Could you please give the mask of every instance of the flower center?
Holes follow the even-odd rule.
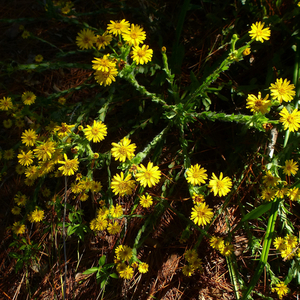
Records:
[[[137,34],[134,32],[130,34],[131,38],[133,39],[137,39],[138,35],[137,37]]]
[[[139,57],[144,57],[146,53],[147,52],[143,50],[139,50],[137,54],[138,54]]]
[[[122,145],[119,149],[119,153],[123,155],[126,155],[127,152],[125,147],[123,146]]]
[[[144,174],[144,176],[146,179],[150,179],[152,177],[150,172],[148,171],[147,170]]]
[[[115,29],[119,30],[120,28],[121,30],[122,25],[120,23],[116,23],[115,25]]]
[[[264,106],[263,105],[263,104],[261,100],[256,100],[255,102],[255,106],[258,107]]]
[[[92,128],[91,133],[93,134],[91,135],[97,136],[99,133],[99,129],[97,128]]]

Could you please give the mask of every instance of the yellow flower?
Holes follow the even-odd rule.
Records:
[[[19,235],[19,234],[23,234],[25,231],[25,227],[26,229],[25,225],[20,222],[14,222],[13,227],[12,225],[12,229],[13,233]]]
[[[11,212],[15,215],[19,215],[21,212],[21,208],[17,206],[14,206],[11,210]]]
[[[124,269],[124,270],[119,272],[121,278],[127,279],[131,279],[133,275],[134,271],[132,267],[128,266]]]
[[[210,179],[208,187],[211,188],[211,192],[214,192],[214,196],[216,196],[218,194],[220,197],[223,196],[227,195],[230,191],[232,184],[231,179],[228,177],[227,176],[223,178],[223,174],[221,171],[220,176],[220,178],[216,178],[218,177],[213,173],[212,174],[212,178]]]
[[[22,175],[25,171],[25,167],[19,164],[15,167],[17,168],[15,169],[17,174]]]
[[[22,34],[22,38],[24,39],[28,39],[26,38],[30,37],[30,33],[26,30],[24,30]]]
[[[276,190],[272,189],[269,187],[266,188],[262,190],[262,196],[261,194],[262,199],[266,200],[267,201],[271,201],[275,198],[276,192]]]
[[[141,43],[146,39],[146,34],[144,30],[143,32],[143,28],[142,28],[138,25],[131,24],[131,27],[123,33],[122,34],[123,39],[130,45],[138,46]]]
[[[112,82],[115,82],[116,80],[115,78],[118,74],[118,72],[116,68],[112,68],[107,72],[99,71],[95,71],[95,80],[101,85],[108,86],[112,84]]]
[[[29,91],[27,91],[23,93],[21,98],[24,104],[26,105],[30,105],[34,103],[36,98],[36,96],[33,92]]]
[[[84,133],[86,137],[87,140],[90,141],[92,140],[94,143],[102,141],[107,134],[107,128],[105,124],[100,121],[98,121],[94,120],[94,122],[92,126],[89,125],[88,124],[86,129],[84,129]]]
[[[189,277],[193,275],[195,270],[191,265],[185,265],[182,269],[182,271],[184,275]]]
[[[275,248],[275,249],[280,251],[285,247],[283,238],[281,237],[276,237],[274,240],[273,244]]]
[[[102,189],[102,185],[101,182],[97,181],[92,181],[91,190],[93,192],[98,192]]]
[[[10,160],[14,158],[15,154],[13,149],[8,149],[10,150],[5,150],[3,156],[4,159],[6,160]]]
[[[11,98],[9,97],[2,97],[4,98],[0,100],[0,110],[2,110],[6,111],[13,108],[13,104]]]
[[[251,52],[251,47],[250,49],[249,47],[245,49],[242,54],[245,56],[249,55]]]
[[[123,261],[127,260],[129,261],[131,259],[132,255],[132,248],[128,246],[124,245],[119,245],[115,250],[116,257],[119,259]]]
[[[115,220],[115,222],[108,225],[107,230],[109,234],[114,235],[120,232],[121,231],[121,227]]]
[[[66,102],[66,98],[65,97],[61,97],[57,100],[59,104],[60,103],[62,105],[64,105]]]
[[[100,208],[97,212],[97,219],[105,219],[107,218],[109,214],[109,210],[108,208],[104,206],[105,207]]]
[[[131,159],[134,157],[134,153],[136,146],[133,142],[133,144],[129,144],[131,143],[131,140],[126,137],[125,137],[118,143],[112,143],[113,148],[111,149],[112,155],[115,159],[116,160],[120,160],[121,162],[125,162],[126,158]]]
[[[128,30],[130,25],[129,22],[124,19],[123,20],[115,22],[111,20],[110,23],[112,24],[108,24],[107,29],[109,33],[111,33],[116,36],[125,32]]]
[[[187,250],[184,254],[184,258],[190,263],[191,263],[197,259],[198,257],[197,251],[194,249],[191,249]]]
[[[51,158],[55,151],[55,147],[56,143],[49,140],[43,143],[38,146],[33,150],[35,155],[36,155],[39,160],[47,161],[47,160],[51,159]]]
[[[40,209],[37,208],[29,214],[28,219],[31,223],[38,222],[42,221],[44,217],[44,211]]]
[[[158,167],[159,166],[153,166],[153,163],[149,161],[146,169],[144,165],[140,164],[142,165],[139,166],[137,168],[139,172],[135,176],[137,181],[140,182],[143,187],[147,187],[147,186],[151,187],[156,185],[159,181],[161,176],[161,172]]]
[[[140,273],[147,273],[148,271],[148,269],[149,265],[147,263],[143,262],[139,264],[138,269]]]
[[[223,249],[225,245],[223,238],[221,237],[212,236],[210,239],[210,246],[214,249],[221,251],[221,249]]]
[[[37,135],[35,131],[32,129],[28,129],[30,130],[26,130],[22,133],[21,140],[22,138],[22,143],[26,145],[27,146],[34,146],[37,139]]]
[[[112,39],[112,35],[111,35],[106,32],[102,35],[97,35],[96,38],[96,46],[98,49],[99,51],[102,47],[104,50],[105,46],[109,45]]]
[[[135,186],[134,180],[131,180],[131,176],[132,177],[129,173],[124,180],[124,173],[122,172],[119,174],[121,175],[117,174],[115,175],[111,183],[111,188],[115,195],[125,196],[123,195],[126,195],[124,194],[131,195]]]
[[[298,166],[297,162],[294,162],[292,158],[291,160],[286,160],[285,163],[285,167],[283,169],[283,173],[289,176],[294,175],[296,174],[298,170]]]
[[[101,71],[106,73],[110,71],[112,69],[116,67],[116,62],[110,59],[109,56],[110,55],[104,55],[103,58],[96,58],[91,62],[93,63],[92,67],[94,70]]]
[[[142,47],[136,46],[133,47],[132,52],[132,58],[136,63],[137,64],[142,64],[142,65],[147,63],[152,60],[153,50],[151,49],[147,49],[150,47],[147,45],[143,45]]]
[[[249,34],[251,38],[251,39],[255,39],[257,41],[264,42],[264,40],[269,40],[270,35],[271,33],[269,27],[265,28],[262,27],[264,27],[264,23],[259,22],[255,22],[257,23],[251,25],[251,31],[250,29]]]
[[[79,32],[77,37],[76,38],[76,42],[77,46],[81,49],[89,49],[93,47],[93,43],[97,42],[96,41],[96,37],[93,31],[89,29],[84,29]]]
[[[300,126],[300,112],[296,109],[291,113],[289,113],[285,106],[279,114],[280,114],[281,117],[279,121],[283,123],[284,127],[284,130],[288,130],[287,129],[292,132],[294,131],[298,131],[298,130]]]
[[[53,130],[54,133],[57,133],[58,137],[61,139],[69,135],[72,131],[71,130],[76,126],[74,125],[68,125],[65,123],[61,123],[61,126],[56,126]]]
[[[109,212],[112,218],[120,218],[123,214],[123,209],[121,205],[117,204],[116,206],[112,205],[109,210]]]
[[[276,79],[276,83],[271,85],[269,89],[270,89],[272,98],[281,102],[282,104],[282,101],[289,102],[292,100],[295,95],[295,88],[294,84],[290,84],[290,80],[289,82],[286,78],[283,82],[283,80],[281,77],[280,79]]]
[[[272,105],[270,100],[268,100],[269,95],[262,99],[261,97],[261,93],[259,92],[257,98],[255,95],[251,94],[248,95],[246,108],[250,109],[251,112],[256,113],[260,112],[263,114],[267,113],[269,109],[270,106]]]
[[[63,166],[59,167],[58,170],[61,170],[63,175],[68,176],[74,175],[74,174],[78,169],[78,167],[79,163],[77,158],[73,159],[68,159],[66,154],[64,154],[64,157],[65,161],[59,161],[60,164],[63,164]]]
[[[204,184],[207,177],[206,170],[199,165],[197,163],[196,165],[192,165],[186,172],[187,176],[187,182],[192,184],[193,186],[198,185],[199,185],[202,183]]]
[[[35,56],[35,60],[38,64],[39,63],[43,61],[43,56],[40,54],[39,54]]]
[[[278,283],[277,283],[275,288],[272,288],[272,292],[276,292],[278,295],[279,299],[280,299],[284,298],[282,297],[289,293],[289,290],[287,286],[284,282],[280,282]]]
[[[27,201],[27,199],[26,195],[23,195],[23,194],[19,192],[15,195],[14,200],[15,201],[17,205],[21,206],[25,206]]]
[[[233,245],[232,245],[228,242],[226,242],[224,246],[224,248],[223,246],[220,250],[220,253],[225,256],[230,256],[232,253],[234,249]]]
[[[21,153],[17,155],[19,163],[24,166],[28,166],[33,163],[33,152],[31,150],[26,153],[22,150],[21,149]]]
[[[146,208],[150,207],[153,203],[153,198],[149,195],[147,193],[146,197],[145,195],[140,196],[140,205],[145,208]]]
[[[192,197],[194,205],[195,204],[200,204],[200,203],[205,201],[204,195],[200,194],[198,194],[194,192]]]
[[[263,184],[267,187],[275,187],[278,183],[280,180],[281,179],[272,175],[271,171],[267,171],[266,176],[265,174],[262,178],[263,180]]]
[[[8,129],[9,128],[11,128],[13,124],[12,120],[10,119],[5,120],[3,122],[3,126]]]
[[[204,226],[210,222],[214,214],[212,211],[212,209],[204,202],[203,202],[198,205],[195,205],[192,209],[191,217],[190,218],[193,222],[199,226]]]

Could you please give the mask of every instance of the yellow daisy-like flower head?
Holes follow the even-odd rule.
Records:
[[[271,92],[271,97],[276,100],[280,101],[281,104],[283,102],[281,101],[289,102],[292,100],[296,93],[295,92],[295,88],[294,84],[290,84],[290,80],[289,82],[286,78],[283,82],[283,80],[281,77],[280,79],[276,79],[276,83],[275,84],[271,84],[270,88],[269,88]]]
[[[112,24],[108,24],[107,29],[109,33],[111,33],[116,36],[128,31],[128,30],[130,26],[129,22],[124,19],[123,20],[115,22],[111,20],[110,23]]]
[[[184,254],[184,258],[190,263],[194,262],[198,257],[197,251],[194,249],[191,249],[187,250]]]
[[[195,270],[193,266],[189,265],[185,265],[182,269],[183,274],[188,277],[192,276],[193,275]]]
[[[143,32],[143,28],[142,28],[138,25],[131,24],[131,26],[128,30],[123,33],[122,34],[123,39],[130,45],[138,46],[141,42],[141,45],[146,38],[146,34],[144,30]]]
[[[31,150],[26,153],[22,150],[21,149],[21,153],[17,155],[19,163],[24,166],[28,166],[33,163],[33,152]]]
[[[264,23],[259,22],[255,22],[257,23],[251,25],[251,31],[250,29],[249,34],[251,38],[251,39],[255,39],[257,41],[264,42],[264,40],[269,40],[271,32],[270,31],[269,27],[265,28],[262,27],[264,27]]]
[[[298,166],[297,162],[294,162],[292,158],[291,160],[286,160],[285,163],[285,167],[283,169],[283,173],[289,176],[294,175],[296,174],[298,170]]]
[[[208,178],[206,172],[206,170],[199,165],[197,163],[196,165],[192,165],[186,172],[187,178],[186,178],[188,183],[191,183],[194,187],[195,185],[199,185],[202,183],[204,184],[206,179]]]
[[[262,190],[262,196],[261,194],[262,199],[267,201],[271,201],[275,198],[276,192],[276,190],[272,189],[269,187],[266,188]]]
[[[18,206],[25,206],[27,201],[27,199],[26,195],[23,195],[23,194],[19,192],[15,195],[14,200]]]
[[[33,92],[29,91],[27,91],[23,93],[21,98],[24,104],[26,105],[30,105],[34,103],[36,98],[36,96]]]
[[[275,288],[272,288],[272,292],[276,292],[278,295],[279,299],[280,299],[284,298],[282,297],[289,293],[289,290],[287,286],[284,282],[280,282],[278,283],[277,283]]]
[[[276,237],[274,240],[273,244],[275,248],[275,249],[280,251],[285,247],[284,243],[284,239],[281,237]]]
[[[89,125],[88,124],[86,129],[84,129],[84,133],[88,141],[92,141],[91,140],[95,143],[102,141],[107,134],[107,128],[105,124],[100,121],[98,121],[94,120],[94,122],[92,126]]]
[[[99,51],[102,47],[103,49],[108,45],[109,45],[112,39],[112,35],[111,35],[106,32],[102,35],[97,35],[96,38],[96,46],[98,49]]]
[[[158,167],[159,166],[153,166],[153,164],[152,162],[148,162],[147,168],[143,165],[142,164],[139,166],[137,168],[139,172],[135,175],[136,179],[143,187],[147,187],[147,186],[151,187],[156,185],[159,181],[161,176],[161,172]]]
[[[220,253],[225,256],[230,256],[233,252],[234,248],[233,245],[232,245],[228,242],[227,242],[223,245],[225,246],[220,249]]]
[[[133,142],[133,144],[129,144],[131,143],[131,140],[126,137],[124,137],[118,144],[113,142],[112,144],[113,148],[111,149],[112,155],[115,159],[116,160],[120,160],[121,162],[125,162],[126,158],[131,159],[134,157],[134,153],[136,146]]]
[[[269,109],[270,106],[272,105],[270,100],[268,100],[269,95],[262,99],[261,97],[261,93],[259,92],[257,98],[255,95],[251,94],[248,95],[247,101],[246,108],[250,109],[251,112],[256,113],[260,112],[263,114],[267,113]]]
[[[283,123],[284,129],[284,130],[288,130],[287,129],[292,132],[294,131],[298,131],[298,130],[300,126],[300,112],[296,109],[291,113],[284,107],[279,114],[280,114],[281,118],[278,120]]]
[[[39,63],[43,61],[43,56],[40,54],[39,54],[35,56],[35,60],[38,64]]]
[[[33,150],[38,159],[41,160],[46,161],[51,159],[55,151],[55,147],[56,143],[49,140],[45,142],[38,146]]]
[[[151,196],[147,194],[148,195],[144,195],[140,196],[140,205],[145,208],[146,208],[150,207],[153,203],[153,199],[152,196]]]
[[[300,197],[300,191],[298,187],[294,187],[290,189],[289,189],[287,193],[287,194],[289,197],[291,201],[298,201]]]
[[[26,229],[25,225],[20,222],[14,222],[13,227],[12,225],[12,229],[13,233],[19,235],[24,233],[25,231],[25,227]]]
[[[119,272],[121,278],[127,279],[131,279],[133,276],[134,271],[132,267],[128,266],[124,269],[124,270]]]
[[[93,45],[96,41],[96,37],[93,31],[89,29],[84,29],[79,32],[77,37],[76,38],[76,42],[77,46],[81,49],[89,49],[93,47]]]
[[[73,159],[68,159],[66,154],[64,154],[64,161],[59,161],[60,164],[62,164],[64,165],[60,167],[57,169],[63,172],[61,173],[65,176],[69,176],[74,175],[74,174],[78,169],[78,167],[79,163],[77,158]]]
[[[149,265],[147,263],[143,262],[139,264],[138,269],[140,273],[147,273],[148,271]]]
[[[118,223],[118,222],[115,221],[115,222],[108,225],[107,230],[109,234],[113,235],[117,234],[121,231],[121,227]]]
[[[135,189],[135,184],[134,180],[131,180],[131,174],[128,174],[124,179],[124,173],[122,172],[119,174],[121,175],[117,174],[115,175],[111,183],[111,188],[115,195],[117,195],[124,196],[125,194],[130,195],[132,194],[134,187]]]
[[[38,222],[42,221],[44,217],[44,211],[40,209],[37,208],[29,214],[28,219],[31,223]]]
[[[12,214],[17,215],[19,215],[21,212],[21,208],[17,206],[14,206],[11,210]]]
[[[121,205],[118,204],[115,206],[112,205],[109,210],[109,212],[112,218],[120,218],[123,214],[123,209]]]
[[[262,178],[263,180],[263,184],[267,187],[275,187],[278,183],[280,180],[280,178],[272,175],[271,171],[269,171],[271,170],[267,171],[266,176],[265,174]]]
[[[107,72],[99,71],[95,71],[95,79],[102,87],[102,85],[107,86],[111,85],[112,83],[116,81],[115,77],[118,75],[118,71],[116,68],[112,68]]]
[[[226,195],[229,193],[232,186],[232,182],[230,178],[226,176],[226,177],[223,178],[223,174],[221,171],[219,179],[213,172],[212,174],[212,178],[210,179],[208,187],[211,188],[211,192],[214,192],[214,196],[218,195],[217,194],[221,197]]]
[[[96,56],[92,62],[93,63],[92,68],[95,70],[105,72],[109,72],[111,69],[116,67],[116,62],[109,58],[109,55],[104,55],[103,58],[96,58]]]
[[[221,251],[225,246],[224,239],[221,237],[212,236],[210,239],[210,246],[214,249]]]
[[[128,262],[131,259],[133,252],[131,247],[124,245],[119,245],[115,250],[116,257],[119,259],[123,261],[127,260]]]
[[[214,214],[211,208],[204,202],[203,202],[198,205],[195,205],[192,209],[192,211],[190,219],[194,221],[193,222],[199,226],[204,226],[210,222]]]
[[[194,192],[192,197],[194,205],[195,204],[200,204],[200,203],[205,201],[204,195],[200,194],[198,194]]]
[[[132,53],[132,57],[133,61],[135,61],[137,65],[139,64],[143,64],[142,65],[147,63],[152,60],[153,50],[148,48],[150,47],[147,45],[143,45],[142,47],[136,46],[133,47]]]
[[[4,159],[6,160],[10,160],[14,158],[15,154],[13,149],[8,149],[10,150],[5,150],[3,156]]]
[[[13,108],[13,106],[12,99],[9,97],[2,97],[4,98],[0,100],[0,110],[8,111],[8,110]]]

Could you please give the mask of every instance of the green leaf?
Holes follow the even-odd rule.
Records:
[[[252,219],[256,219],[258,218],[266,212],[270,210],[272,206],[272,202],[267,202],[269,203],[265,203],[256,208],[244,216],[244,217],[241,221],[242,223]]]
[[[113,274],[108,275],[113,278],[117,279],[120,277],[115,273],[111,273]]]
[[[99,262],[98,261],[99,266],[103,266],[105,263],[106,259],[106,255],[104,255],[100,257]]]
[[[89,269],[88,269],[81,274],[84,274],[85,275],[94,273],[98,271],[100,269],[97,267],[93,267]]]

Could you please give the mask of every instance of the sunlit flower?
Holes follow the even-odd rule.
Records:
[[[281,104],[283,102],[281,101],[289,102],[292,100],[296,93],[295,92],[295,88],[294,84],[290,84],[290,81],[280,78],[281,79],[276,79],[276,83],[275,84],[271,84],[270,88],[269,88],[271,92],[271,97],[276,100],[280,101]]]
[[[103,140],[107,134],[107,128],[105,124],[100,121],[98,121],[94,120],[94,122],[92,126],[89,125],[88,124],[86,129],[84,129],[84,133],[86,137],[87,140],[90,141],[92,140],[94,143],[99,142]]]
[[[147,64],[152,59],[153,51],[151,48],[150,50],[148,45],[143,45],[142,47],[136,46],[133,47],[132,52],[132,57],[133,61],[135,61],[137,65],[139,64],[144,65],[142,64]]]
[[[37,208],[29,214],[28,219],[31,223],[38,222],[42,221],[44,217],[44,211],[40,209]]]
[[[269,107],[272,105],[270,100],[268,100],[269,95],[262,99],[261,97],[261,93],[259,92],[257,98],[255,95],[251,94],[248,95],[246,108],[250,109],[251,112],[255,113],[262,112],[260,113],[265,114],[269,111]]]
[[[74,125],[69,125],[63,122],[62,121],[61,126],[56,126],[53,130],[53,132],[57,134],[60,139],[61,139],[69,135],[72,131],[71,130],[76,126]]]
[[[122,34],[123,39],[129,44],[132,45],[137,46],[141,43],[146,39],[146,34],[144,30],[143,32],[143,28],[142,28],[138,25],[131,24],[131,27],[123,33]]]
[[[199,226],[204,226],[210,222],[214,214],[211,208],[204,202],[203,202],[198,205],[195,205],[192,209],[191,217],[190,218],[193,222]]]
[[[109,213],[109,209],[105,206],[101,207],[97,212],[97,219],[106,219],[108,217]]]
[[[132,267],[128,266],[124,269],[124,270],[119,272],[121,278],[127,279],[131,279],[133,275],[134,271]]]
[[[285,247],[284,243],[284,239],[281,237],[276,237],[274,240],[273,244],[275,248],[276,249],[280,251]]]
[[[121,230],[121,226],[118,224],[119,223],[115,221],[115,222],[109,224],[107,228],[108,233],[112,235],[118,234]]]
[[[262,199],[267,201],[271,201],[275,198],[276,192],[276,190],[272,189],[269,187],[266,188],[262,190],[262,196],[261,194]]]
[[[273,187],[277,185],[280,180],[280,178],[272,175],[271,171],[267,171],[266,175],[265,175],[262,177],[263,183],[266,187]]]
[[[147,273],[148,271],[149,265],[147,263],[143,262],[139,264],[138,269],[140,273]]]
[[[227,195],[229,193],[232,186],[232,182],[230,178],[226,176],[226,177],[223,178],[223,174],[221,171],[219,179],[213,172],[212,174],[212,178],[210,179],[208,187],[211,188],[211,192],[214,192],[214,196],[216,196],[218,194],[220,197],[223,196]]]
[[[182,271],[184,275],[189,277],[193,275],[195,270],[191,265],[185,265],[182,269]]]
[[[133,144],[129,144],[131,143],[131,140],[126,137],[125,137],[118,143],[112,143],[113,148],[111,149],[112,155],[116,160],[120,160],[121,162],[125,162],[126,158],[131,159],[134,157],[134,153],[136,146],[133,142]]]
[[[24,104],[26,105],[30,105],[34,103],[36,98],[36,96],[33,92],[29,91],[27,91],[23,93],[21,98]]]
[[[222,255],[226,256],[230,256],[233,252],[234,249],[233,245],[228,242],[227,242],[223,245],[225,246],[220,249],[219,250]]]
[[[105,46],[109,45],[112,39],[112,35],[111,35],[106,32],[102,35],[97,35],[96,38],[96,46],[98,49],[99,51],[102,47],[104,50]]]
[[[298,131],[298,130],[300,126],[300,112],[296,109],[291,113],[289,113],[285,106],[279,114],[280,114],[281,117],[279,121],[283,123],[284,127],[284,130],[288,130],[287,129],[292,132],[294,131]]]
[[[194,192],[192,197],[194,205],[195,204],[200,204],[200,203],[205,201],[204,195],[200,194],[198,194]]]
[[[119,176],[119,174],[117,174],[115,175],[111,183],[111,188],[114,194],[117,195],[124,196],[125,194],[130,195],[132,194],[134,187],[135,189],[135,184],[134,180],[131,180],[131,174],[128,174],[124,179],[124,174],[122,171]]]
[[[145,208],[146,208],[150,207],[153,203],[153,200],[152,195],[151,197],[148,193],[147,195],[141,195],[140,198],[140,205]]]
[[[277,197],[283,199],[285,198],[288,192],[288,188],[286,187],[282,187],[277,189],[275,194],[276,196]]]
[[[112,68],[107,72],[99,71],[95,71],[94,77],[95,75],[95,79],[102,87],[102,85],[107,86],[111,85],[111,84],[117,80],[115,78],[118,74],[118,72],[116,68]]]
[[[298,166],[297,162],[294,162],[292,158],[291,160],[286,160],[285,163],[285,167],[283,169],[283,173],[289,176],[294,175],[296,174],[298,170]]]
[[[249,47],[245,49],[242,54],[245,56],[249,55],[251,52],[251,48]]]
[[[272,292],[276,292],[278,295],[279,299],[280,299],[284,298],[282,297],[289,293],[289,290],[287,286],[284,282],[280,281],[281,282],[277,283],[275,288],[272,288]]]
[[[14,222],[13,227],[12,225],[12,230],[14,234],[18,234],[16,235],[22,234],[24,233],[26,228],[24,224],[22,224],[19,220],[18,222]]]
[[[207,179],[206,169],[202,168],[201,167],[200,165],[196,164],[197,165],[192,165],[186,172],[187,178],[186,178],[188,183],[190,183],[194,186],[195,185],[199,185],[202,183],[204,184],[206,179]]]
[[[33,152],[31,150],[26,153],[22,150],[21,149],[21,153],[17,155],[19,163],[24,166],[28,166],[33,163]]]
[[[224,239],[221,237],[212,236],[210,239],[210,245],[212,248],[220,251],[225,246]]]
[[[112,69],[116,67],[116,62],[108,57],[110,56],[108,55],[104,55],[103,58],[94,58],[94,60],[92,62],[92,67],[94,70],[101,71],[106,73],[110,71]]]
[[[35,131],[32,129],[28,129],[30,130],[25,130],[22,134],[21,139],[23,144],[25,144],[27,146],[34,146],[37,139],[37,135]]]
[[[111,20],[110,23],[112,24],[108,24],[107,29],[109,33],[111,33],[116,36],[125,32],[128,30],[130,25],[129,22],[124,19],[123,20],[115,22]]]
[[[0,110],[2,110],[6,111],[13,108],[13,104],[11,98],[9,97],[3,97],[3,99],[0,99]]]
[[[123,261],[126,260],[130,260],[132,256],[132,248],[128,246],[124,245],[119,245],[115,250],[116,257],[119,259]]]
[[[123,214],[123,209],[121,205],[118,204],[115,206],[112,205],[109,210],[109,212],[112,218],[120,218]]]
[[[39,160],[41,160],[45,161],[51,159],[55,151],[55,147],[56,143],[49,140],[43,143],[38,146],[33,150],[35,155],[36,155]]]
[[[93,47],[93,45],[96,41],[96,37],[93,31],[89,29],[84,29],[79,32],[77,37],[76,38],[76,42],[77,46],[81,49],[89,49]]]
[[[269,40],[270,35],[271,33],[269,27],[265,28],[262,27],[264,27],[264,23],[259,22],[255,22],[257,23],[251,25],[251,31],[250,29],[249,34],[251,38],[251,39],[255,39],[257,41],[264,42],[264,40]]]
[[[102,188],[102,186],[101,182],[97,181],[92,181],[91,187],[91,191],[96,192],[100,192]]]
[[[143,187],[147,187],[147,186],[151,187],[156,185],[159,181],[161,176],[161,172],[158,167],[159,166],[153,166],[153,164],[152,162],[148,162],[147,168],[142,164],[139,166],[137,168],[139,172],[135,175],[136,179]]]
[[[58,170],[61,170],[63,175],[68,176],[74,175],[74,174],[78,169],[79,162],[77,158],[73,159],[68,159],[66,154],[64,154],[64,161],[59,161],[60,164],[63,164],[63,166],[59,167]]]

